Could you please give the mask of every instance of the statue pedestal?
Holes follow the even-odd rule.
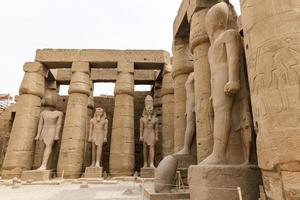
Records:
[[[188,177],[190,189],[191,200],[239,200],[239,197],[237,187],[240,187],[241,189],[243,200],[251,200],[259,198],[259,185],[261,185],[261,173],[259,168],[255,165],[210,165],[204,166],[194,165],[189,168],[188,173]]]
[[[21,176],[21,180],[24,181],[30,180],[35,181],[46,181],[50,180],[51,176],[51,170],[26,170],[22,172]]]
[[[85,171],[84,178],[101,178],[102,176],[102,172],[103,168],[101,167],[86,167]]]
[[[145,168],[141,168],[141,176],[140,174],[141,178],[154,178],[155,174],[155,168],[147,167],[143,167]]]

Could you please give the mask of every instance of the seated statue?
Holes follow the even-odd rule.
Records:
[[[59,111],[43,111],[40,116],[38,128],[37,135],[34,140],[42,140],[46,146],[44,151],[42,163],[38,170],[46,170],[49,157],[52,151],[52,149],[54,142],[55,141],[59,140],[59,134],[61,129],[63,117],[63,113]]]
[[[154,115],[153,102],[153,98],[149,95],[147,95],[145,99],[145,107],[143,113],[143,114],[140,120],[140,141],[143,142],[144,167],[145,168],[149,166],[152,168],[155,168],[154,163],[155,148],[155,144],[158,140],[158,118]],[[149,148],[149,152],[148,154],[148,150]]]
[[[107,117],[106,119],[106,114],[103,109],[99,107],[98,109],[97,107],[94,116],[90,121],[90,123],[89,136],[88,141],[92,143],[92,163],[90,167],[99,167],[101,166],[100,159],[101,161],[103,143],[107,142],[108,122]]]

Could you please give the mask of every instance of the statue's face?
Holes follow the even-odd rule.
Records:
[[[96,116],[101,117],[102,116],[104,112],[102,108],[96,108]]]

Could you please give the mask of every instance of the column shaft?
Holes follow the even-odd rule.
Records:
[[[114,176],[131,175],[133,174],[134,166],[134,79],[133,75],[134,71],[134,63],[118,63],[118,73],[115,88],[115,99],[114,116],[113,120],[111,141],[110,156],[110,174]]]
[[[34,146],[34,138],[37,130],[39,117],[41,110],[41,99],[44,94],[45,78],[47,71],[42,64],[37,62],[27,63],[24,66],[25,75],[21,84],[19,92],[20,96],[19,96],[17,105],[17,110],[14,123],[12,129],[10,138],[3,166],[2,178],[6,178],[19,177],[23,170],[31,170],[33,162]]]
[[[162,156],[164,157],[174,153],[174,83],[171,74],[171,69],[169,69],[165,68],[163,76],[162,87],[161,95],[162,105]]]
[[[89,76],[90,72],[89,63],[85,62],[74,62],[72,65],[72,76],[70,85],[69,90],[69,96],[65,120],[62,138],[57,170],[59,176],[64,170],[64,178],[77,178],[81,176],[82,169],[83,165],[85,137],[86,133],[86,121],[88,114],[88,98],[90,95],[90,78]]]
[[[186,108],[186,98],[185,83],[188,77],[189,73],[193,71],[193,62],[189,47],[189,38],[175,38],[173,44],[173,67],[172,76],[174,80],[174,109],[175,107],[174,114],[174,151],[176,152],[182,149],[184,144],[184,138],[186,126],[186,120],[185,116]]]
[[[242,23],[245,39],[244,39],[247,62],[248,76],[250,85],[252,106],[254,117],[254,122],[257,132],[257,151],[259,167],[262,169],[263,179],[265,185],[265,189],[268,199],[297,199],[299,196],[299,190],[295,189],[299,186],[300,162],[300,123],[299,119],[300,113],[299,89],[300,75],[299,77],[300,61],[300,5],[298,0],[266,0],[262,1],[258,0],[245,0],[241,1],[242,19]]]
[[[191,26],[190,41],[191,49],[193,53],[194,63],[194,73],[195,95],[196,130],[197,152],[197,161],[199,162],[206,158],[211,153],[213,145],[212,106],[210,98],[211,94],[210,73],[210,66],[208,62],[208,50],[210,46],[209,40],[204,28],[205,16],[208,10],[209,9],[203,9],[194,13],[191,20]]]

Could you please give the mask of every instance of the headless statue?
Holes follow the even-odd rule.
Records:
[[[155,168],[154,163],[155,148],[155,144],[158,140],[158,120],[153,111],[153,98],[149,95],[147,95],[145,99],[145,107],[143,113],[143,115],[140,120],[140,141],[143,142],[144,167],[144,168],[150,166],[151,168]],[[148,150],[149,148],[149,152],[148,154]]]
[[[187,80],[185,84],[186,94],[187,99],[186,100],[186,114],[185,112],[186,118],[186,128],[185,132],[184,145],[183,149],[176,153],[174,154],[180,155],[191,154],[191,148],[194,136],[195,136],[195,125],[196,121],[195,116],[195,102],[194,83],[194,72],[193,72],[191,73],[190,73]]]
[[[236,130],[233,124],[237,124],[236,122],[239,117],[240,110],[233,108],[239,103],[244,100],[246,100],[244,108],[242,104],[242,109],[248,107],[247,102],[247,97],[241,93],[246,93],[244,76],[243,71],[243,59],[242,42],[241,37],[237,29],[236,17],[232,8],[226,3],[222,2],[213,6],[207,13],[205,23],[205,28],[211,42],[211,46],[209,49],[208,56],[211,72],[211,87],[212,101],[214,113],[214,122],[213,122],[214,138],[213,153],[200,163],[200,165],[225,164],[227,162],[226,157],[226,153],[231,132]],[[244,145],[246,154],[249,154],[249,144],[251,139],[248,137],[243,137],[244,141],[247,140]],[[245,155],[245,157],[249,157],[249,155]],[[246,115],[245,112],[241,115]]]
[[[108,122],[107,117],[106,119],[106,114],[103,109],[99,107],[98,109],[97,107],[94,116],[91,120],[90,122],[89,137],[88,141],[93,143],[92,144],[92,162],[91,167],[101,167],[100,162],[102,154],[102,149],[103,143],[107,142]]]
[[[37,136],[36,136],[35,140],[42,140],[46,146],[44,151],[42,163],[38,170],[46,170],[49,157],[52,151],[52,149],[54,142],[55,141],[59,140],[59,134],[61,129],[63,117],[63,113],[59,111],[42,111],[41,114],[39,121]]]

